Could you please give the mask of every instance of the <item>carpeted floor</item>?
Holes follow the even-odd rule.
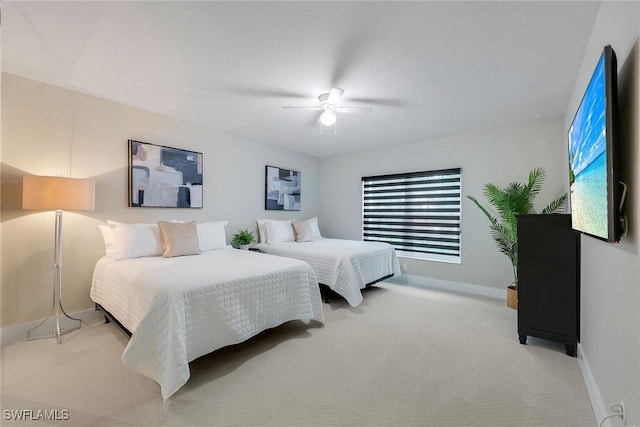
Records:
[[[325,324],[292,322],[265,332],[247,342],[214,352],[191,363],[191,377],[187,384],[163,405],[158,384],[127,369],[119,361],[128,338],[112,324],[95,324],[66,336],[59,347],[53,339],[15,343],[2,348],[1,393],[2,425],[181,426],[215,426],[238,425],[271,426],[482,426],[493,427],[540,426],[585,427],[597,425],[576,358],[566,356],[562,345],[532,338],[526,346],[518,344],[516,313],[499,300],[382,283],[364,292],[364,304],[354,309],[339,299],[324,305]],[[7,410],[58,410],[60,421],[9,421]]]

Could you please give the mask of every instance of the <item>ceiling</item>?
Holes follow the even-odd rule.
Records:
[[[439,136],[564,115],[600,2],[481,2],[317,2],[311,1],[289,2],[3,2],[2,6],[2,67],[4,71],[217,129],[226,133],[320,157],[325,157],[379,146],[423,140]],[[284,105],[318,105],[317,96],[335,86],[345,89],[341,105],[374,107],[369,114],[339,114],[335,133],[326,127],[321,135],[317,111],[282,109]]]

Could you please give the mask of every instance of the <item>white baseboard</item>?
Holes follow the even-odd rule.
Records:
[[[604,403],[598,387],[583,349],[581,344],[578,342],[578,362],[591,402],[597,421],[599,422],[610,412]],[[603,426],[612,427],[619,425],[622,425],[620,418],[616,417],[605,421]]]
[[[477,295],[491,297],[506,300],[507,290],[478,285],[460,282],[425,277],[405,274],[399,275],[386,280],[392,283],[418,287],[434,288]]]
[[[27,331],[37,326],[42,320],[35,321],[6,327],[0,329],[0,342],[2,346],[25,340],[26,340]],[[102,312],[91,309],[68,314],[71,316],[82,320],[87,324],[94,323],[105,319]],[[42,326],[43,330],[55,329],[55,317],[53,317],[48,319]],[[64,327],[66,318],[60,317],[60,322]]]

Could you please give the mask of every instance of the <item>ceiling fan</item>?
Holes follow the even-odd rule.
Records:
[[[371,112],[373,107],[343,106],[339,106],[338,104],[344,93],[344,89],[334,87],[327,93],[320,94],[318,98],[319,102],[319,106],[283,106],[284,109],[301,109],[323,111],[319,119],[321,124],[325,126],[333,126],[336,122],[336,113],[349,112]]]

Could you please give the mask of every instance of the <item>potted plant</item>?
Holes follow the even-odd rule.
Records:
[[[253,232],[251,232],[245,229],[238,232],[233,235],[231,240],[231,244],[236,247],[245,250],[247,250],[250,244],[254,242]]]
[[[490,228],[491,234],[497,245],[499,250],[509,258],[512,265],[514,280],[512,284],[508,286],[508,306],[517,309],[517,292],[518,276],[517,269],[518,257],[517,234],[517,216],[523,214],[536,214],[533,203],[536,196],[540,191],[545,178],[544,168],[537,167],[529,173],[528,182],[524,184],[516,182],[509,183],[504,189],[490,183],[485,184],[483,194],[498,215],[495,215],[477,201],[475,197],[469,195],[465,196],[474,202],[490,221]],[[547,214],[562,213],[568,195],[564,194],[551,202],[542,210],[541,214]]]

